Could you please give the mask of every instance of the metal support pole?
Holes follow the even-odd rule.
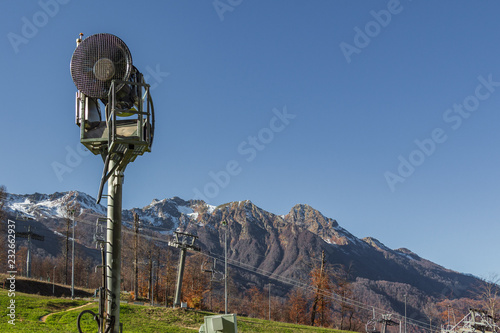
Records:
[[[405,307],[404,311],[405,309],[404,320],[404,333],[407,333],[407,294],[404,295],[405,303]]]
[[[28,225],[28,227],[27,232],[20,232],[16,233],[16,237],[27,238],[28,240],[28,245],[26,261],[26,277],[31,277],[31,243],[32,239],[42,241],[44,240],[44,236],[36,234],[31,231],[31,225]]]
[[[225,274],[224,278],[225,282],[225,314],[229,313],[228,312],[228,281],[227,262],[227,221],[225,224]]]
[[[31,226],[28,226],[28,245],[27,254],[27,258],[26,265],[27,263],[26,274],[27,278],[30,278],[31,276]]]
[[[173,306],[174,308],[181,305],[180,297],[181,297],[182,280],[185,261],[187,249],[185,248],[181,248],[181,254],[179,264],[177,280],[177,286],[175,296],[175,298]]]
[[[72,268],[71,287],[71,298],[74,299],[74,276],[75,256],[75,224],[74,215],[75,211],[73,209],[71,213],[72,215],[72,220],[73,224],[72,229]]]
[[[107,283],[106,274],[107,267],[106,265],[106,261],[105,242],[100,244],[101,249],[101,253],[102,271],[101,269],[102,277],[102,285],[99,289],[99,304],[98,311],[101,318],[105,318],[105,312],[107,292],[107,288],[106,283]],[[106,328],[106,322],[101,320],[100,327],[100,332],[105,332]]]
[[[107,297],[107,302],[106,311],[109,316],[114,319],[114,324],[111,332],[116,333],[120,333],[120,323],[119,319],[120,303],[121,262],[121,221],[122,199],[122,189],[123,173],[119,171],[115,171],[110,177],[108,181],[108,193],[107,200],[108,204],[107,217],[107,230],[106,259]],[[109,169],[112,170],[116,162],[111,159]]]

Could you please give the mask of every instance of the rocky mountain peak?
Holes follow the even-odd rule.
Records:
[[[344,229],[340,227],[336,220],[326,217],[319,211],[306,204],[297,204],[292,208],[288,214],[284,216],[285,221],[305,228],[309,231],[321,237],[327,243],[339,245],[346,245],[356,243],[360,243],[361,241]]]
[[[254,204],[249,200],[245,200],[243,201],[236,201],[227,203],[216,207],[214,213],[219,220],[222,221],[227,220],[231,225],[231,222],[235,222],[240,225],[243,226],[247,224],[252,225],[260,229],[266,229],[279,217],[262,209]]]
[[[411,259],[418,260],[422,259],[417,255],[417,254],[406,248],[400,248],[395,250],[393,250],[400,253]]]
[[[377,239],[372,237],[366,237],[362,239],[366,243],[379,251],[384,252],[392,252],[392,250],[386,246],[381,242]]]
[[[328,226],[331,227],[337,227],[338,225],[337,221],[333,219],[325,217],[321,212],[306,204],[296,204],[284,218],[289,222],[311,226],[317,230]]]

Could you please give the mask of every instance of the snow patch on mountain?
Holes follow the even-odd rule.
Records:
[[[188,215],[194,213],[194,211],[191,207],[185,206],[177,206],[178,211],[183,214]]]
[[[75,203],[79,205],[80,209],[80,213],[86,212],[106,215],[106,208],[96,203],[94,199],[85,193],[77,191],[70,191],[68,192],[57,192],[51,195],[37,193],[25,195],[11,194],[7,194],[5,208],[8,213],[15,215],[21,215],[34,218],[42,218],[46,217],[59,218],[67,217],[66,208]]]
[[[208,213],[211,214],[214,212],[217,207],[218,206],[214,206],[212,205],[206,204],[207,210]]]

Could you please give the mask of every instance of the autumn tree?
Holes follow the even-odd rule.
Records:
[[[204,257],[200,254],[195,254],[187,258],[185,267],[184,272],[182,288],[182,297],[187,303],[189,308],[201,309],[203,305],[203,297],[209,285],[208,281],[208,277],[206,274],[202,274],[201,269],[202,264]]]
[[[325,263],[325,255],[323,250],[322,254],[321,265],[313,269],[310,274],[311,278],[311,285],[314,289],[314,295],[311,310],[311,318],[310,323],[312,326],[316,325],[325,326],[328,320],[328,313],[331,306],[331,301],[330,296],[332,291],[332,287],[329,275]]]
[[[247,307],[246,305],[248,316],[258,318],[264,318],[268,316],[264,316],[267,312],[268,307],[263,305],[266,304],[267,306],[267,302],[265,302],[265,298],[264,294],[261,289],[254,285],[245,292]]]
[[[481,308],[480,301],[467,298],[462,298],[458,299],[453,299],[455,300],[446,299],[435,304],[437,308],[439,315],[439,321],[444,324],[454,326],[457,322],[459,320],[469,313],[469,308]]]
[[[287,315],[285,305],[287,301],[287,300],[281,297],[273,296],[271,296],[270,301],[270,305],[271,309],[270,313],[272,322],[273,321],[281,321],[283,322],[287,320],[288,313]]]
[[[293,323],[298,324],[307,324],[307,319],[306,315],[308,302],[307,301],[306,295],[303,289],[299,288],[294,288],[289,294],[288,299],[288,303],[287,320]]]

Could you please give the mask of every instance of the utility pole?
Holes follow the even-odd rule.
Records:
[[[133,214],[134,218],[134,288],[133,286],[134,294],[134,300],[138,300],[138,239],[139,223],[139,219],[138,215],[134,212]]]
[[[64,278],[64,282],[67,286],[68,284],[68,271],[69,251],[69,235],[70,221],[68,217],[66,217],[66,237],[65,248],[66,246],[65,253],[65,263]]]
[[[228,312],[228,280],[227,261],[227,221],[223,221],[222,224],[224,226],[225,234],[224,245],[225,251],[225,267],[224,280],[225,286],[224,284],[225,294],[225,314],[229,313]]]
[[[71,287],[71,298],[74,299],[74,278],[75,258],[75,222],[74,218],[75,210],[73,209],[71,210],[72,222],[73,226],[72,227],[72,268]]]
[[[27,260],[26,275],[29,279],[31,276],[31,237],[32,235],[31,230],[31,226],[28,226],[28,241]]]
[[[212,283],[215,279],[215,281],[220,281],[224,278],[224,274],[216,270],[217,265],[216,264],[216,259],[214,258],[213,266],[207,268],[208,265],[205,264],[210,264],[208,261],[203,263],[202,266],[202,272],[211,274],[210,280],[210,284],[209,288],[210,292],[210,310],[214,309],[213,308],[212,304],[213,296],[212,291],[213,293]]]
[[[32,226],[28,225],[28,231],[26,232],[20,232],[16,233],[16,237],[27,238],[28,240],[27,260],[26,263],[26,275],[29,279],[31,276],[31,241],[32,239],[42,241],[44,241],[44,236],[35,233],[31,231],[31,227]]]
[[[404,294],[405,306],[404,323],[404,333],[407,333],[407,294]]]

